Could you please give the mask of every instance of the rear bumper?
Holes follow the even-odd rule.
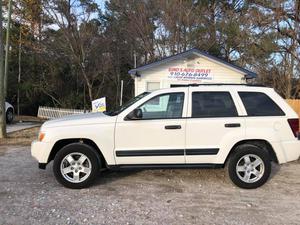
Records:
[[[293,141],[285,141],[281,142],[282,149],[286,160],[285,161],[287,162],[291,161],[298,160],[300,156],[300,140],[298,135],[298,140],[296,139]]]
[[[39,168],[45,168],[46,164],[48,163],[48,159],[52,148],[52,146],[50,143],[35,141],[34,140],[31,144],[31,154],[39,163]]]

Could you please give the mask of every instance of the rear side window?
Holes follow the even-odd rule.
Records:
[[[285,114],[281,109],[270,97],[263,93],[259,92],[238,92],[247,112],[248,116],[281,116],[285,115]]]
[[[231,96],[229,92],[193,92],[192,95],[192,117],[194,118],[213,117],[234,117],[238,115],[237,111]]]

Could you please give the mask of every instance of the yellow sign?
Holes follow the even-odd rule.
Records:
[[[104,97],[102,98],[100,98],[92,101],[92,111],[95,112],[102,112],[106,111],[106,98]]]

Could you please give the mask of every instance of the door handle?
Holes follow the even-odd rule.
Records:
[[[181,125],[168,125],[164,127],[166,128],[164,129],[181,129]]]
[[[241,127],[241,124],[239,123],[229,123],[224,125],[226,126],[224,127],[228,128]]]

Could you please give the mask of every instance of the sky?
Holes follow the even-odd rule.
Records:
[[[100,6],[101,10],[104,10],[105,6],[105,2],[108,0],[95,0],[96,3]]]

